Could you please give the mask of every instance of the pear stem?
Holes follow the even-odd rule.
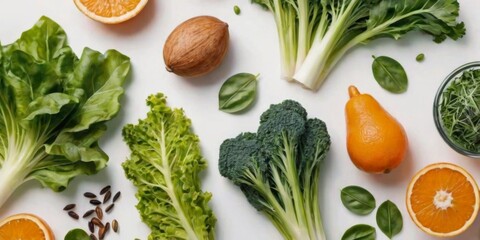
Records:
[[[361,95],[360,94],[358,90],[355,86],[351,85],[351,87],[350,85],[348,89],[349,97],[351,98],[357,96]]]

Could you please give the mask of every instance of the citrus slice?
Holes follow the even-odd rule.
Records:
[[[136,16],[144,7],[147,4],[148,0],[85,0],[73,0],[79,10],[87,16],[92,19],[103,23],[110,24],[114,24],[126,21]]]
[[[467,229],[474,221],[478,213],[479,207],[479,192],[477,184],[471,175],[464,169],[456,165],[449,163],[437,163],[428,166],[417,173],[409,184],[406,197],[407,209],[412,219],[418,227],[428,234],[441,237],[448,237],[458,235]]]
[[[54,240],[55,238],[50,228],[45,221],[34,215],[30,214],[16,214],[18,215],[13,215],[5,219],[0,222],[0,240],[24,239],[33,240]]]

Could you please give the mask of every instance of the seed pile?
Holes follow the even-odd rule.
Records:
[[[113,209],[121,194],[120,190],[116,194],[112,196],[111,186],[109,185],[101,189],[98,196],[91,192],[86,192],[82,195],[88,199],[93,208],[85,212],[81,217],[88,220],[88,229],[90,232],[90,236],[91,240],[103,240],[110,229],[118,234],[119,226],[118,220],[114,219],[111,223],[107,221],[105,223],[103,222],[105,213],[109,214]],[[76,204],[68,204],[62,209],[72,218],[76,220],[80,218],[76,211],[75,213]],[[104,211],[103,208],[104,206],[107,206]],[[98,232],[95,235],[95,230]]]

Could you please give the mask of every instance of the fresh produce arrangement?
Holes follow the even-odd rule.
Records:
[[[0,221],[0,239],[34,239],[55,240],[55,237],[50,227],[44,220],[39,217],[35,215],[31,214],[20,213],[15,215],[10,216]]]
[[[452,73],[445,81],[440,88],[436,98],[434,114],[437,127],[441,135],[450,146],[458,152],[470,156],[478,156],[480,153],[480,129],[477,128],[480,121],[480,110],[478,106],[480,99],[480,90],[477,89],[477,86],[480,81],[480,63],[472,63],[461,67]]]
[[[208,204],[212,196],[209,192],[202,192],[200,182],[199,173],[208,166],[200,153],[199,139],[191,130],[191,121],[186,117],[181,109],[172,109],[166,105],[166,96],[160,94],[148,96],[147,103],[151,110],[145,119],[139,121],[137,125],[130,124],[124,127],[123,136],[132,153],[129,159],[122,164],[127,178],[131,180],[138,190],[136,195],[139,201],[137,208],[143,220],[152,231],[148,239],[215,239],[214,231],[216,219]]]
[[[107,24],[117,24],[128,20],[136,16],[141,12],[148,2],[148,0],[140,0],[118,1],[91,0],[90,0],[74,0],[75,4],[80,11],[88,17],[96,21]]]
[[[352,185],[346,187],[341,190],[341,199],[344,206],[351,212],[355,214],[365,216],[370,214],[376,207],[376,201],[373,195],[367,190],[361,187]],[[389,200],[387,200],[378,207],[376,214],[376,219],[377,225],[382,232],[390,239],[401,232],[403,228],[403,218],[401,212],[395,204]],[[376,229],[370,225],[362,224],[358,224],[347,229],[342,237],[342,240],[355,239],[376,239]]]
[[[317,118],[307,118],[307,112],[298,102],[291,100],[286,100],[281,103],[273,105],[260,116],[260,125],[256,133],[246,132],[241,134],[234,138],[225,140],[220,147],[219,171],[221,175],[227,178],[240,187],[250,204],[259,211],[266,215],[285,239],[326,239],[318,204],[320,167],[327,155],[330,145],[330,138],[325,123]]]
[[[108,50],[104,55],[87,47],[79,59],[67,43],[65,32],[58,24],[46,17],[42,17],[32,28],[24,32],[20,38],[11,44],[1,46],[0,50],[0,208],[13,192],[24,183],[31,180],[37,180],[44,186],[56,191],[63,191],[73,178],[79,175],[92,175],[106,167],[108,156],[98,145],[98,141],[106,131],[106,122],[112,119],[120,109],[119,99],[124,92],[123,85],[130,68],[130,59],[115,50]]]
[[[347,150],[350,158],[357,168],[369,173],[388,173],[398,166],[404,159],[408,145],[408,140],[403,126],[392,116],[369,94],[361,94],[356,87],[350,86],[348,90],[350,98],[346,104],[345,109],[347,132]]]
[[[344,79],[343,91],[328,85],[336,91],[291,95],[272,87],[271,69],[238,70],[235,63],[254,59],[264,47],[251,24],[248,33],[239,31],[238,24],[259,23],[251,12],[263,7],[265,16],[273,15],[273,22],[261,24],[270,27],[278,34],[279,56],[280,63],[281,77],[316,91],[350,50],[359,45],[374,44],[378,38],[400,39],[409,32],[418,31],[431,36],[437,44],[451,38],[451,43],[461,45],[466,41],[453,42],[465,36],[467,26],[459,19],[460,5],[457,0],[253,0],[251,5],[217,3],[227,12],[217,17],[215,11],[187,17],[179,11],[174,14],[183,19],[160,32],[164,34],[153,70],[166,78],[189,79],[176,85],[166,82],[141,87],[146,95],[130,94],[126,105],[121,103],[129,76],[134,86],[140,74],[130,74],[131,60],[136,69],[149,68],[138,51],[148,47],[147,43],[124,49],[131,39],[142,39],[139,26],[167,20],[173,15],[149,10],[143,18],[133,18],[158,2],[143,0],[74,0],[70,4],[80,17],[97,21],[92,27],[111,39],[125,39],[115,47],[131,54],[133,60],[114,49],[99,52],[86,47],[78,57],[68,43],[66,31],[57,23],[45,15],[10,44],[0,44],[0,240],[93,240],[135,238],[122,235],[123,230],[136,231],[138,226],[145,225],[149,240],[186,240],[245,239],[223,232],[223,227],[245,228],[237,225],[238,219],[255,216],[257,220],[271,224],[278,234],[270,239],[303,240],[342,239],[347,240],[404,239],[418,227],[417,238],[458,236],[474,225],[480,206],[480,193],[475,177],[476,168],[462,167],[463,158],[480,158],[480,62],[471,62],[454,69],[440,85],[433,101],[433,119],[440,136],[459,158],[436,159],[426,167],[414,152],[435,137],[415,133],[417,125],[402,118],[400,109],[419,88],[417,68],[431,74],[431,61],[440,55],[421,49],[413,50],[407,58],[389,57],[380,44],[360,55],[368,65],[351,65],[352,77],[357,78],[357,71],[364,73],[365,84],[358,79]],[[19,211],[16,200],[26,198],[21,194],[11,195],[29,181],[59,193],[69,188],[68,194],[55,194],[32,185],[23,189],[30,193],[35,189],[62,201],[56,217]],[[192,101],[193,108],[171,108],[164,93],[174,94],[173,101],[207,98],[214,106]],[[122,174],[90,178],[107,167],[109,156],[122,157],[110,162]],[[235,209],[225,209],[225,200],[240,198],[231,207],[253,206],[240,217]],[[121,151],[110,154],[111,143],[122,126]],[[312,96],[338,94],[338,98],[326,98],[326,103],[310,102]],[[135,123],[137,116],[144,116],[137,101],[146,98],[147,114]],[[348,216],[357,218],[358,222],[332,226]],[[351,183],[339,187],[330,183],[347,177]],[[113,190],[114,180],[124,180],[127,185]],[[420,101],[437,89],[424,88]],[[99,185],[98,190],[80,189],[84,184]],[[211,188],[212,180],[222,185],[224,192]],[[242,45],[241,40],[251,37],[256,45]],[[191,90],[199,86],[206,90],[193,97]],[[116,121],[112,121],[122,106],[128,106]],[[344,105],[343,114],[327,109]],[[402,188],[401,199],[388,193]],[[332,207],[344,213],[332,219]],[[214,128],[204,132],[205,120]],[[78,27],[67,21],[69,29]],[[219,140],[210,135],[223,134]],[[345,176],[355,170],[359,175]],[[254,227],[258,234],[264,228]],[[234,118],[245,121],[231,122]]]
[[[398,39],[412,30],[419,30],[432,36],[437,43],[444,41],[447,37],[456,40],[462,37],[465,33],[464,24],[456,21],[459,11],[459,3],[455,0],[383,0],[373,1],[351,0],[326,0],[322,1],[296,0],[252,0],[272,12],[277,26],[281,57],[281,75],[284,79],[297,81],[305,87],[313,90],[317,90],[333,68],[350,49],[360,44],[365,44],[379,38],[391,38]]]
[[[254,101],[256,97],[257,87],[257,83],[258,75],[254,75],[249,73],[240,73],[231,77],[225,81],[220,89],[219,94],[219,110],[229,113],[235,113],[244,110],[250,106]]]
[[[390,92],[395,93],[402,93],[406,91],[408,86],[408,78],[406,73],[404,69],[401,64],[397,61],[391,58],[386,56],[382,56],[378,57],[373,56],[374,60],[372,64],[372,69],[374,77],[380,86]],[[419,58],[417,55],[417,59]]]
[[[87,223],[89,234],[81,229],[74,229],[66,235],[65,239],[68,240],[69,234],[72,240],[77,239],[74,237],[80,238],[80,236],[85,236],[83,232],[85,232],[87,240],[89,238],[103,240],[110,230],[118,234],[119,224],[116,219],[107,219],[107,216],[111,214],[117,202],[121,195],[121,191],[117,191],[113,196],[111,185],[107,185],[101,189],[97,195],[91,192],[85,192],[83,195],[90,204],[88,207],[89,210],[84,210],[82,217],[81,215],[82,220],[87,220]],[[75,220],[79,220],[80,218],[78,211],[77,204],[71,203],[66,205],[63,209],[69,216]]]
[[[198,77],[209,73],[219,67],[227,52],[229,44],[229,35],[228,24],[212,16],[199,16],[190,19],[182,23],[174,29],[167,39],[163,51],[163,55],[167,71],[172,72],[180,76],[187,77]]]
[[[449,163],[436,163],[428,166],[419,171],[413,178],[408,187],[406,196],[408,213],[416,225],[425,232],[434,236],[443,237],[449,237],[457,235],[466,230],[473,222],[476,218],[479,210],[479,193],[477,183],[467,171],[456,165]]]
[[[376,238],[376,232],[375,228],[369,225],[363,224],[357,224],[348,229],[343,235],[341,240],[356,240],[360,239],[365,240],[375,240]]]
[[[376,202],[374,196],[367,190],[361,187],[357,186],[349,186],[341,189],[341,199],[344,206],[350,211],[358,215],[367,215],[371,213],[376,207]]]
[[[70,231],[69,231],[65,237],[65,240],[91,240],[91,238],[84,230],[80,229],[74,229]]]

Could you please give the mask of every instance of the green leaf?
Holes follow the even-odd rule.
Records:
[[[74,104],[78,103],[78,99],[74,97],[67,94],[61,93],[54,93],[43,96],[40,96],[29,104],[27,112],[28,116],[24,119],[29,120],[33,120],[36,116],[46,114],[51,115],[59,113],[63,107],[69,104]]]
[[[9,50],[19,50],[33,57],[37,60],[49,61],[63,57],[67,52],[71,52],[71,48],[67,45],[67,37],[65,31],[55,22],[48,17],[42,16],[32,28],[22,33],[21,37],[7,48]]]
[[[129,58],[114,50],[109,50],[103,55],[96,51],[86,48],[83,53],[77,66],[74,71],[73,78],[68,81],[67,86],[70,89],[80,88],[85,91],[80,97],[83,101],[78,111],[76,113],[70,125],[74,125],[66,130],[73,133],[87,129],[92,124],[109,120],[115,116],[120,107],[119,98],[124,92],[122,87],[130,69],[130,62]]]
[[[372,66],[373,74],[376,80],[382,88],[393,93],[402,93],[406,91],[408,86],[408,78],[405,71],[399,62],[389,57],[384,56],[378,57],[373,56],[374,60]]]
[[[51,69],[59,76],[63,79],[68,78],[73,69],[73,66],[78,59],[67,42],[67,36],[63,29],[55,22],[48,17],[42,16],[32,28],[22,33],[22,35],[18,40],[11,44],[3,47],[6,55],[10,56],[15,51],[21,51],[32,57],[37,62],[51,66]]]
[[[84,230],[80,229],[73,229],[68,232],[65,237],[64,240],[90,240],[90,238],[89,236]]]
[[[358,186],[349,186],[341,189],[341,199],[343,204],[347,209],[356,214],[361,215],[367,215],[371,213],[375,209],[376,205],[375,198],[370,192],[363,188]]]
[[[479,106],[480,98],[480,88],[478,88],[480,81],[480,70],[474,65],[470,65],[471,67],[462,66],[453,72],[447,85],[443,86],[441,94],[435,101],[435,105],[439,109],[435,109],[438,120],[437,127],[440,126],[442,130],[451,143],[458,147],[463,154],[468,153],[472,154],[480,152],[480,137],[478,125],[480,121],[480,110]]]
[[[202,191],[199,174],[208,166],[201,154],[198,137],[191,130],[191,120],[187,118],[182,109],[173,109],[166,105],[166,97],[162,94],[148,96],[147,104],[150,108],[146,118],[139,121],[137,125],[129,124],[123,128],[123,137],[131,151],[130,158],[122,164],[124,170],[127,177],[137,188],[137,197],[139,201],[136,206],[143,220],[152,231],[148,239],[196,239],[203,240],[214,239],[214,228],[216,219],[208,203],[213,195]]]
[[[376,229],[371,226],[363,224],[359,224],[353,226],[347,230],[346,231],[342,237],[341,240],[375,240],[376,238]]]
[[[387,200],[379,206],[376,217],[377,225],[385,235],[391,239],[394,236],[401,232],[403,225],[403,219],[401,213],[395,204],[391,201]]]
[[[119,98],[123,93],[123,86],[130,67],[129,58],[114,50],[109,50],[104,54],[86,48],[80,61],[68,44],[65,32],[58,24],[43,16],[32,28],[24,32],[20,38],[11,44],[0,46],[0,197],[0,207],[15,189],[25,182],[33,179],[37,180],[44,186],[56,191],[63,191],[75,176],[95,174],[106,166],[108,157],[99,146],[98,142],[107,129],[105,123],[114,117],[119,110]]]
[[[233,113],[241,111],[245,109],[252,104],[255,99],[257,86],[257,76],[247,73],[240,73],[231,77],[225,81],[220,90],[219,95],[219,110],[229,113]]]
[[[367,28],[373,32],[373,28],[382,33],[375,37],[392,37],[397,39],[412,30],[420,30],[433,36],[435,42],[442,42],[448,37],[456,40],[462,37],[465,33],[465,28],[464,23],[457,23],[456,20],[459,14],[459,4],[457,0],[415,0],[417,1],[405,0],[398,1],[392,0],[382,1],[371,9],[369,18],[367,21]]]
[[[94,158],[92,153],[91,155],[88,150],[97,148],[96,144],[106,131],[106,125],[102,123],[97,124],[93,125],[87,131],[75,132],[61,132],[51,144],[45,144],[45,151],[50,154],[55,155],[59,155],[64,156],[68,159],[72,161],[77,160],[85,161],[86,162],[98,160],[100,159]],[[101,161],[103,167],[105,162]]]

